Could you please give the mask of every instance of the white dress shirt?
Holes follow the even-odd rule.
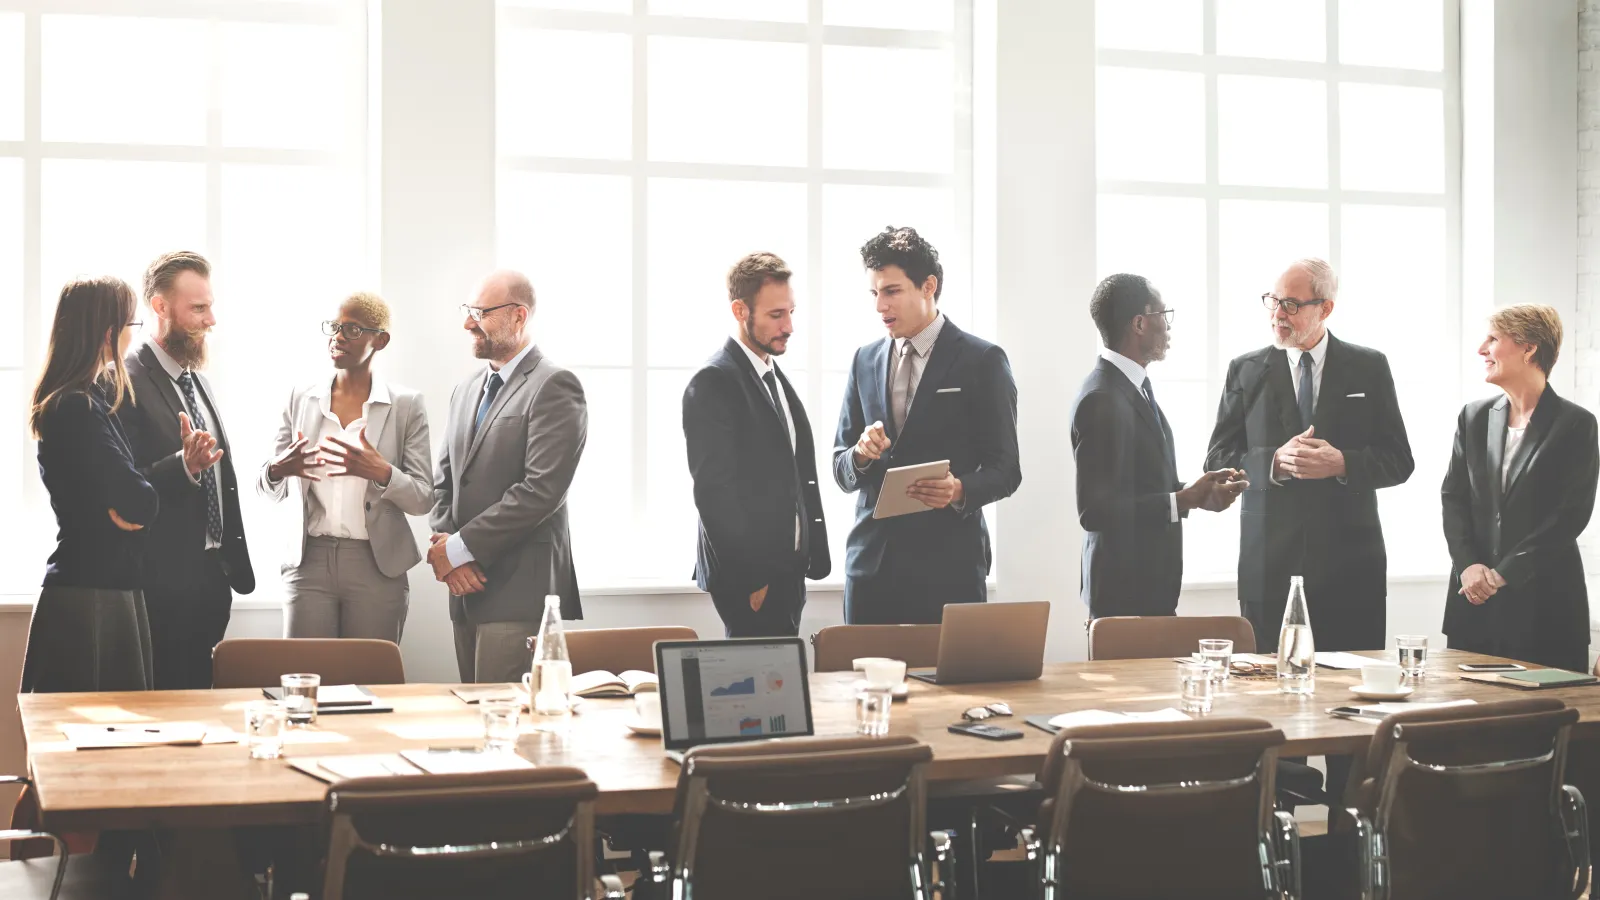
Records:
[[[324,464],[308,470],[322,479],[307,483],[316,502],[311,506],[306,533],[315,536],[360,540],[369,540],[365,516],[365,499],[368,483],[366,479],[352,476],[327,476],[328,465]],[[373,404],[391,404],[390,393],[385,383],[374,374],[371,382],[369,397],[363,404],[362,415],[345,427],[331,408],[331,393],[326,386],[307,397],[319,413],[316,432],[306,435],[310,444],[322,448],[333,436],[358,447]]]
[[[503,372],[507,375],[514,372],[534,346],[532,341],[503,366],[497,366],[493,361],[489,362],[489,372],[485,374],[483,384],[473,406],[473,415],[476,416],[477,407],[481,405],[483,393],[487,389],[489,377],[492,373]],[[475,561],[475,557],[464,543],[458,532],[447,539],[446,552],[447,558],[452,568],[457,568],[471,562]],[[502,376],[502,384],[500,390],[504,391],[509,385],[505,381],[506,376]],[[489,423],[486,419],[485,426]]]
[[[1100,356],[1110,362],[1132,382],[1137,392],[1144,397],[1143,386],[1148,376],[1147,369],[1131,359],[1109,348],[1101,347]],[[1175,523],[1180,519],[1176,499],[1176,493],[1169,493],[1170,521]]]
[[[188,369],[180,364],[154,339],[147,342],[163,369],[172,381],[174,389],[192,424],[196,421],[195,410],[190,406],[179,380]],[[219,434],[218,418],[214,408],[207,399],[195,377],[196,402],[204,406],[201,417],[206,423],[206,430],[215,437]],[[220,475],[216,475],[218,491],[218,511],[219,525],[224,524],[225,506],[220,495],[221,488]],[[220,549],[220,543],[213,540],[207,528],[206,549]],[[200,479],[184,465],[182,469],[192,484],[199,485]],[[185,456],[181,448],[177,455],[180,460]]]
[[[770,396],[764,378],[768,372],[773,372],[776,380],[776,364],[771,359],[763,360],[740,339],[736,336],[735,341],[743,351],[754,367],[759,389],[764,397]],[[797,452],[797,438],[792,413],[788,403],[787,396],[780,381],[778,385],[778,396],[787,431],[790,439],[791,453]],[[801,521],[797,510],[795,522],[795,549],[799,550],[801,534]]]
[[[1501,477],[1503,491],[1506,485],[1512,461],[1525,436],[1527,426],[1526,423],[1523,427],[1515,428],[1508,425],[1505,437]]]

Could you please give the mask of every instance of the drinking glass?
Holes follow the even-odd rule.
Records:
[[[858,692],[856,707],[856,729],[859,734],[874,736],[882,736],[888,732],[892,702],[892,690],[867,687]]]
[[[1201,639],[1199,643],[1200,660],[1216,666],[1215,677],[1219,683],[1229,680],[1231,658],[1233,651],[1233,641],[1226,639]]]
[[[1215,667],[1208,663],[1198,661],[1179,664],[1180,696],[1181,709],[1186,712],[1209,713],[1212,707],[1214,671]]]
[[[1398,635],[1396,639],[1397,647],[1397,661],[1406,676],[1414,678],[1424,675],[1428,650],[1428,637],[1424,635]]]
[[[286,674],[281,677],[283,701],[290,727],[315,724],[317,717],[317,697],[320,684],[320,674]]]
[[[286,712],[283,704],[278,701],[265,700],[249,703],[245,709],[245,738],[251,759],[277,759],[282,755],[284,743],[284,732],[286,725]]]
[[[479,705],[481,714],[484,734],[483,749],[489,752],[514,752],[518,740],[521,705],[520,700],[509,700],[497,699],[481,701]]]

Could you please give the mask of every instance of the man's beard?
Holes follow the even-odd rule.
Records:
[[[174,360],[187,369],[196,370],[204,370],[207,360],[206,330],[191,332],[173,327],[162,342],[163,347]]]
[[[764,353],[770,356],[779,356],[784,354],[785,350],[763,343],[756,338],[753,326],[753,320],[747,319],[745,323],[745,331],[750,345]]]
[[[476,358],[489,360],[493,360],[502,356],[514,345],[509,341],[499,341],[480,328],[474,335],[474,354]]]

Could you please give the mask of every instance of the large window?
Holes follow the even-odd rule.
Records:
[[[360,0],[245,4],[222,0],[77,0],[66,13],[49,0],[0,0],[0,315],[11,324],[0,343],[0,495],[21,496],[24,514],[8,516],[0,534],[17,564],[0,573],[0,593],[32,593],[53,543],[52,515],[37,476],[32,443],[21,426],[62,283],[77,275],[114,274],[139,289],[143,269],[160,252],[196,249],[213,260],[217,318],[211,369],[235,454],[247,527],[258,543],[258,568],[269,568],[272,529],[250,483],[269,449],[292,376],[325,367],[324,343],[315,321],[370,274],[366,228],[366,4]]]
[[[1407,485],[1379,492],[1391,576],[1439,574],[1449,565],[1440,530],[1438,495],[1460,399],[1458,70],[1457,0],[1098,0],[1097,11],[1098,267],[1102,275],[1125,270],[1149,276],[1176,312],[1171,355],[1151,371],[1176,436],[1181,478],[1200,472],[1229,359],[1268,343],[1267,314],[1258,300],[1291,260],[1309,255],[1329,259],[1342,275],[1339,302],[1329,329],[1343,339],[1382,350],[1390,361],[1417,466]],[[1223,516],[1192,518],[1185,534],[1187,581],[1233,580],[1238,546],[1238,507]]]
[[[591,587],[685,583],[692,573],[696,526],[681,425],[681,394],[693,372],[732,332],[724,274],[741,255],[762,249],[781,255],[796,273],[797,331],[780,364],[801,394],[815,434],[821,485],[837,575],[854,502],[827,475],[846,371],[856,347],[882,336],[856,250],[887,224],[915,226],[939,248],[948,278],[940,307],[964,328],[992,336],[994,313],[989,293],[975,288],[972,233],[972,0],[525,0],[500,4],[498,71],[498,254],[501,264],[527,271],[540,297],[533,328],[540,347],[578,372],[589,396],[589,443],[571,496],[573,534],[584,583]]]

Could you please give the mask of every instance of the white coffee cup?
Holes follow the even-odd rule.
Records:
[[[1362,688],[1378,692],[1392,693],[1397,691],[1401,685],[1402,671],[1399,665],[1394,661],[1376,660],[1365,664],[1361,668],[1363,681]]]
[[[634,703],[636,716],[644,725],[660,728],[662,719],[659,693],[652,691],[641,691],[634,696]]]
[[[901,660],[873,658],[864,660],[863,668],[866,682],[868,687],[875,690],[890,690],[904,682],[907,663]]]
[[[894,662],[891,658],[875,657],[861,657],[852,659],[852,667],[854,671],[860,672],[864,672],[868,664]]]

